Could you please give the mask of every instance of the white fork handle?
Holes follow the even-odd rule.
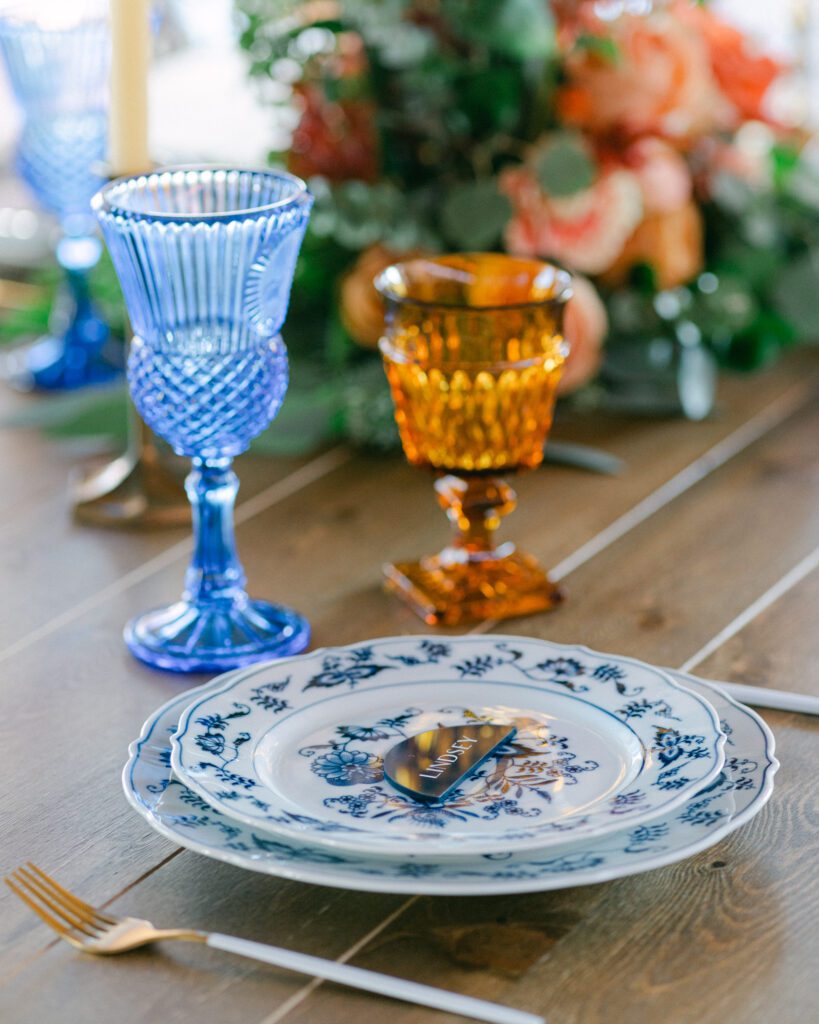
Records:
[[[542,1017],[489,1002],[391,976],[285,949],[211,932],[206,941],[208,946],[301,973],[398,999],[494,1024],[545,1024]]]

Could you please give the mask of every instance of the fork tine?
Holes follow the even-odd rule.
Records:
[[[62,937],[68,939],[68,941],[75,942],[79,941],[73,935],[62,923],[51,916],[43,907],[28,896],[10,877],[6,876],[4,880],[6,884],[17,897],[23,902],[50,927]]]
[[[45,905],[68,925],[70,929],[80,932],[90,938],[96,938],[100,928],[81,918],[53,899],[43,885],[28,875],[25,868],[18,868],[16,872],[12,873],[12,879],[35,900]]]
[[[93,906],[81,900],[71,892],[60,885],[57,881],[31,862],[27,862],[25,867],[34,874],[53,891],[55,898],[59,896],[61,900],[82,915],[88,915],[100,921],[106,925],[114,925],[119,923],[119,919],[104,913]]]

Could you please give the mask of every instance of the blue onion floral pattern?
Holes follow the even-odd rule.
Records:
[[[324,650],[249,673],[203,701],[183,721],[174,745],[174,768],[202,797],[245,823],[273,827],[290,837],[345,834],[345,844],[369,843],[373,836],[387,844],[451,835],[477,837],[481,848],[502,848],[504,842],[558,842],[567,833],[594,834],[675,806],[714,779],[723,759],[716,717],[700,699],[675,687],[657,671],[626,659],[519,637],[433,638],[405,637]],[[384,779],[382,758],[391,745],[435,725],[463,724],[488,712],[466,704],[407,706],[383,715],[343,721],[312,738],[313,746],[299,749],[307,764],[288,793],[275,793],[260,779],[253,758],[261,739],[274,724],[346,693],[365,694],[367,708],[372,690],[414,693],[415,681],[444,686],[448,695],[467,696],[474,687],[516,687],[508,694],[518,708],[533,694],[542,704],[545,694],[555,694],[569,711],[576,700],[614,719],[610,735],[621,729],[630,767],[618,789],[607,789],[617,778],[610,765],[601,773],[598,749],[588,733],[544,729],[538,719],[515,716],[517,735],[476,770],[441,807],[421,806]],[[567,802],[583,811],[548,810],[554,793],[569,794],[579,787]]]

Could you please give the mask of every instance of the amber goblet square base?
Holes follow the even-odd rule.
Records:
[[[381,346],[404,451],[410,463],[430,468],[436,475],[435,492],[456,532],[452,543],[434,556],[384,566],[387,588],[404,600],[429,624],[456,626],[465,622],[507,618],[551,609],[563,596],[532,556],[517,551],[511,542],[497,544],[493,538],[502,517],[514,509],[517,497],[503,477],[539,465],[551,423],[556,389],[567,349],[562,334],[562,310],[570,294],[568,275],[545,263],[493,254],[470,254],[408,261],[388,268],[376,282],[387,303],[387,328]]]

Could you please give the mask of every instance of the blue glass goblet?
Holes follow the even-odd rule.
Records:
[[[116,181],[101,189],[92,202],[122,286],[134,334],[127,368],[132,398],[147,424],[180,454],[193,458],[193,469],[185,485],[193,508],[195,548],[181,601],[133,619],[125,629],[126,644],[137,657],[154,666],[177,671],[216,671],[301,651],[309,641],[309,623],[291,610],[249,598],[244,590],[245,576],[235,550],[232,513],[238,482],[230,463],[277,414],[288,384],[288,357],[279,333],[285,319],[297,257],[313,201],[302,181],[284,172],[182,167]]]
[[[16,96],[24,112],[24,123],[17,154],[17,168],[43,207],[57,217],[63,234],[57,248],[57,258],[66,274],[52,312],[51,334],[27,350],[25,369],[16,382],[24,388],[67,389],[108,380],[122,372],[120,346],[108,346],[110,329],[91,303],[87,275],[100,258],[101,247],[89,207],[90,199],[104,181],[100,169],[106,156],[108,87],[111,44],[106,5],[100,0],[58,4],[51,0],[31,0],[0,8],[0,49]]]

